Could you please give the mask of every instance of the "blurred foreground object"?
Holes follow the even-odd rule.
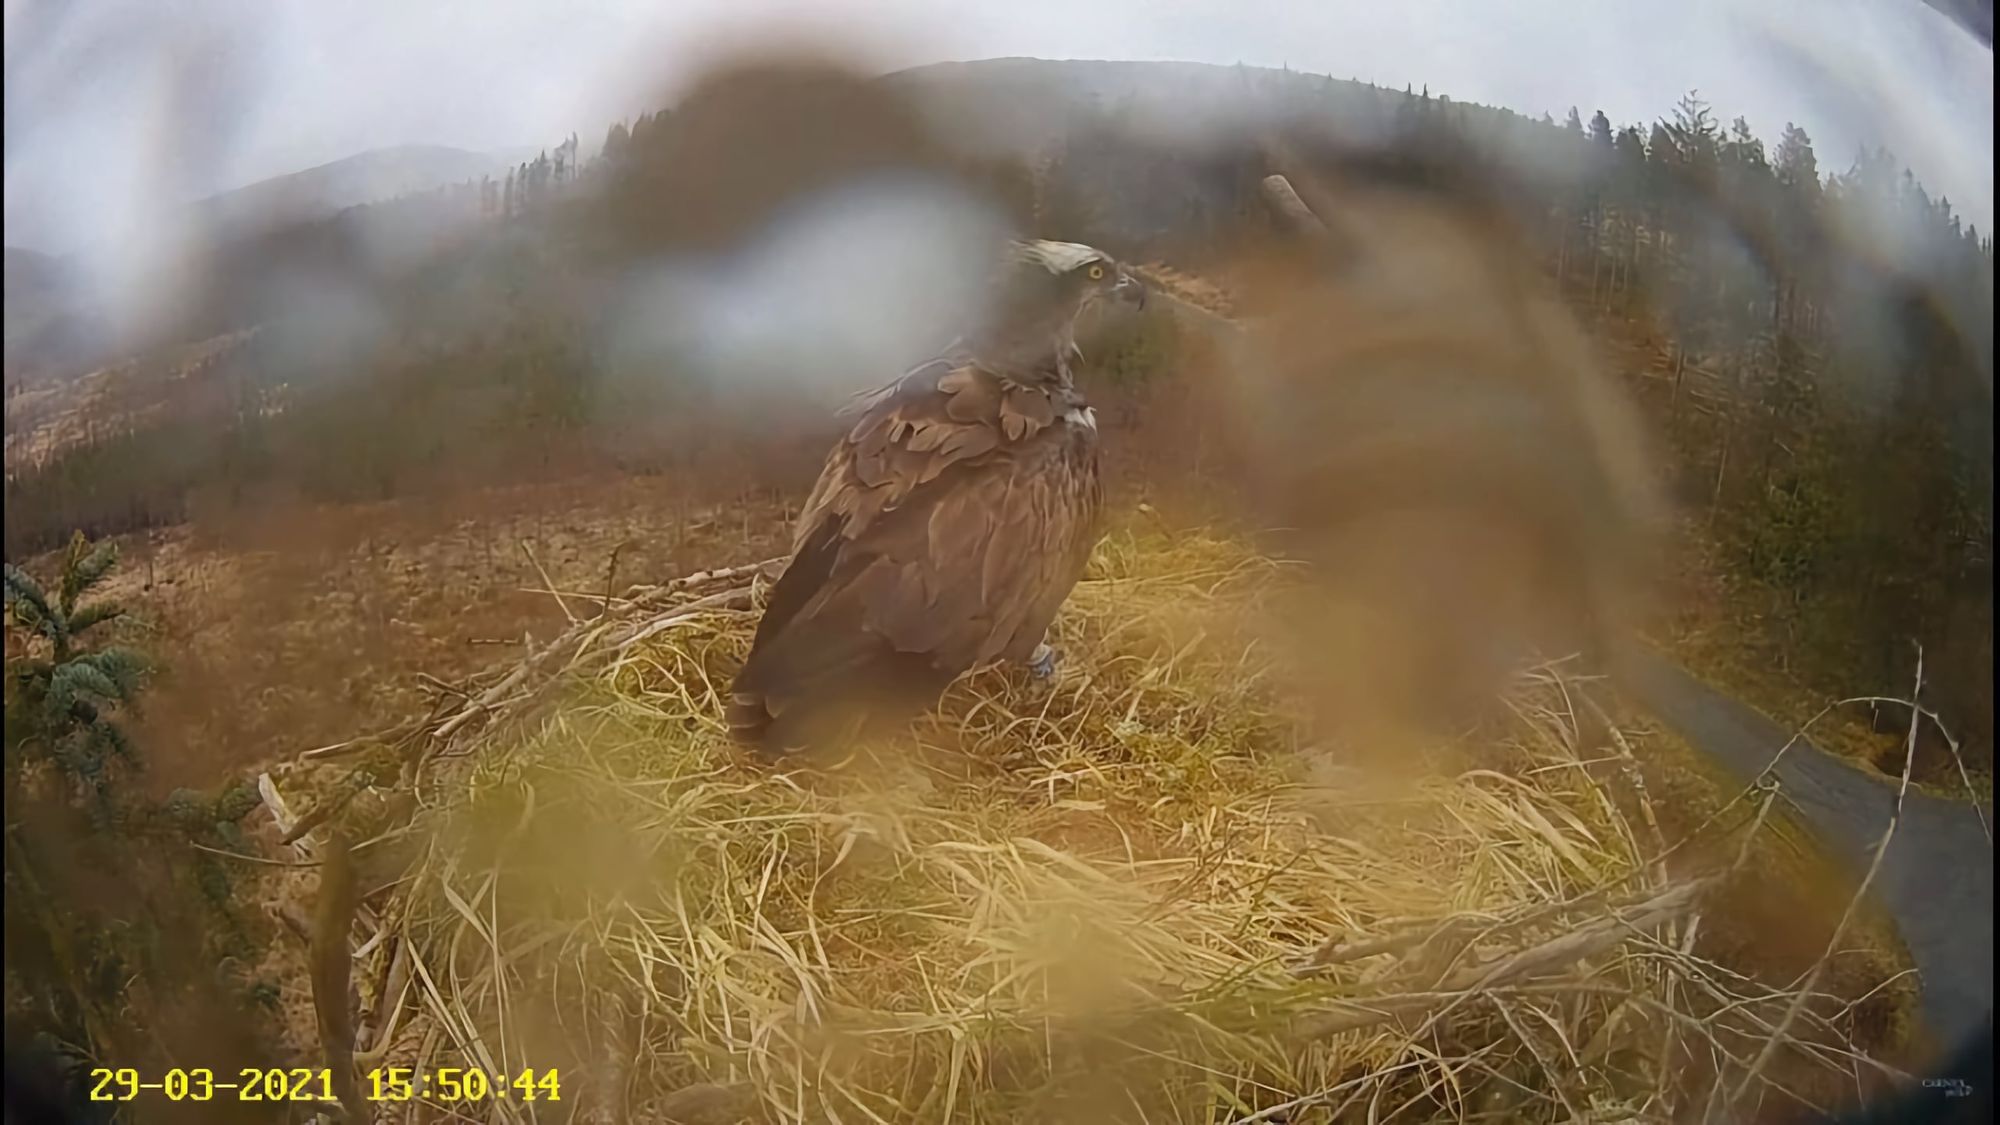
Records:
[[[829,59],[805,52],[735,60],[706,76],[673,108],[640,120],[613,160],[618,166],[599,213],[606,248],[633,256],[668,250],[720,250],[757,233],[786,206],[854,178],[881,172],[941,167],[944,158],[906,98]]]
[[[1287,617],[1298,663],[1328,716],[1362,745],[1391,732],[1466,722],[1529,658],[1601,650],[1639,591],[1657,507],[1637,416],[1599,369],[1583,333],[1538,276],[1537,259],[1503,217],[1468,187],[1427,182],[1383,164],[1266,179],[1264,197],[1291,237],[1249,263],[1248,317],[1234,342],[1229,388],[1252,478],[1251,506],[1291,552],[1314,564],[1308,590]]]
[[[731,688],[730,726],[736,738],[771,753],[815,749],[857,722],[899,720],[930,705],[961,673],[996,660],[1034,661],[1038,675],[1050,674],[1053,658],[1042,638],[1082,573],[1098,536],[1101,502],[1096,421],[1075,387],[1071,366],[1078,317],[1107,301],[1143,302],[1144,289],[1123,267],[1087,245],[1040,241],[1016,244],[1001,271],[992,323],[936,359],[861,400],[859,420],[834,449],[798,521],[793,558],[772,593],[750,655]]]

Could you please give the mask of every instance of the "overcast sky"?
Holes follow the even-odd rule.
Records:
[[[1741,113],[1769,142],[1788,120],[1803,124],[1817,141],[1823,169],[1845,169],[1858,144],[1884,143],[1983,230],[1993,222],[1993,54],[1918,0],[1638,0],[1339,3],[1332,0],[931,0],[475,0],[5,0],[5,241],[55,251],[146,229],[152,209],[385,145],[429,143],[484,150],[550,144],[574,130],[594,144],[610,121],[665,102],[701,56],[729,43],[767,39],[773,26],[828,29],[884,70],[933,61],[1019,55],[1055,58],[1166,59],[1269,65],[1432,91],[1534,114],[1603,108],[1616,123],[1660,118],[1684,90],[1697,87],[1727,118]]]

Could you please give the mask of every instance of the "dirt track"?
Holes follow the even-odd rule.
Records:
[[[1993,846],[1972,803],[1946,800],[1912,790],[1906,799],[1904,817],[1877,878],[1876,893],[1897,926],[1922,979],[1922,1012],[1931,1031],[1947,1044],[1956,1044],[1983,1027],[1993,1008]],[[1689,742],[1747,780],[1761,774],[1791,734],[1762,714],[1718,692],[1657,653],[1636,648],[1622,656],[1617,678],[1632,694]],[[1867,774],[1801,740],[1780,761],[1775,772],[1785,795],[1823,840],[1829,852],[1853,868],[1857,877],[1865,870],[1894,810],[1895,784]]]

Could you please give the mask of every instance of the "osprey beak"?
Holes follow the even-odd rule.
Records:
[[[1129,273],[1123,273],[1112,289],[1115,295],[1143,311],[1146,305],[1147,297],[1147,287],[1135,276]]]

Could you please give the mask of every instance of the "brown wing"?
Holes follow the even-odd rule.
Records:
[[[773,722],[843,708],[889,713],[921,710],[958,674],[993,659],[1026,657],[1079,576],[1094,536],[1099,497],[1094,430],[1062,421],[1047,392],[1011,385],[977,369],[939,364],[919,369],[865,402],[860,419],[834,450],[799,520],[793,559],[772,593],[751,654],[733,686],[732,726],[742,737],[767,743]]]

